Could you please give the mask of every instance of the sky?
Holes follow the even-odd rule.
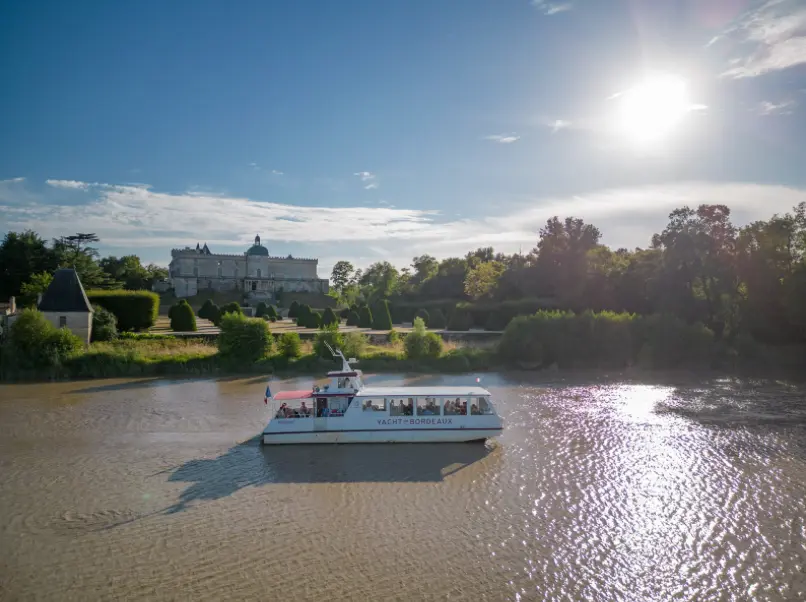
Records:
[[[646,246],[676,206],[728,203],[738,225],[787,211],[806,197],[806,3],[802,0],[439,0],[362,0],[285,2],[189,0],[33,1],[0,4],[0,232],[33,229],[48,238],[80,232],[97,232],[101,254],[137,254],[146,262],[168,265],[171,249],[206,242],[213,252],[242,253],[258,233],[272,255],[318,257],[320,277],[328,277],[333,263],[344,258],[361,267],[383,259],[402,267],[424,252],[444,259],[488,244],[505,253],[534,248],[541,227],[552,215],[580,217],[600,227],[604,243],[616,247]]]

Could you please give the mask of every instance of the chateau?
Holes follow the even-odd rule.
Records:
[[[206,243],[194,248],[175,249],[171,251],[172,259],[169,266],[170,281],[177,297],[187,297],[195,295],[202,289],[222,291],[241,290],[247,298],[258,300],[275,300],[278,292],[295,292],[328,293],[328,280],[319,278],[317,273],[318,259],[288,257],[271,257],[267,248],[260,243],[260,237],[256,236],[253,246],[242,254],[212,254]]]

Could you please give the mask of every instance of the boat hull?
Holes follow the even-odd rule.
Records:
[[[262,432],[262,442],[266,445],[308,444],[376,443],[433,443],[444,442],[449,443],[479,441],[483,441],[501,434],[503,428],[453,428],[448,429],[352,430],[304,432]]]

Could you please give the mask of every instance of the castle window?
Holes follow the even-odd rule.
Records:
[[[257,269],[257,278],[261,278],[262,277],[262,273],[261,269]]]

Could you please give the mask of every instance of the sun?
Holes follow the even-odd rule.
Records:
[[[680,124],[689,112],[700,107],[691,102],[687,84],[683,79],[675,76],[654,76],[619,94],[614,97],[618,104],[615,127],[618,133],[638,144],[650,144],[666,139]]]

